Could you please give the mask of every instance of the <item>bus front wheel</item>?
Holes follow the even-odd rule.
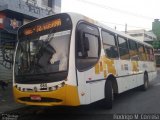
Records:
[[[105,96],[104,103],[105,103],[104,107],[108,109],[112,109],[113,103],[113,97],[114,99],[113,91],[112,82],[109,80],[107,80],[105,86]]]

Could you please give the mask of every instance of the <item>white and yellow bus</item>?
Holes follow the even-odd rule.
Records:
[[[139,86],[145,90],[149,87],[149,82],[156,77],[156,72],[153,48],[148,44],[139,41],[134,38],[110,28],[95,21],[82,15],[71,13],[61,13],[33,21],[21,27],[18,32],[18,41],[15,53],[13,76],[13,88],[15,100],[20,103],[29,105],[50,106],[60,105],[73,106],[86,105],[100,100],[104,100],[105,106],[107,108],[112,108],[114,94],[122,93],[123,92]]]

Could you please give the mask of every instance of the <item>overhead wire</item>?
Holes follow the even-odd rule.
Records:
[[[99,22],[112,24],[114,25],[125,26],[127,25],[124,24],[116,23],[103,21],[101,21]],[[151,29],[149,28],[143,27],[130,25],[127,24],[128,27],[140,28],[147,29]]]
[[[123,14],[127,14],[128,15],[137,17],[149,20],[153,20],[155,18],[150,17],[135,13],[123,10],[119,9],[104,5],[92,2],[85,0],[76,0],[82,2],[83,3],[87,3],[87,4],[96,6],[102,8],[109,10],[118,12]],[[125,24],[116,23],[104,21],[100,21],[100,22],[113,24],[116,25],[125,26]],[[127,24],[128,27],[140,28],[145,29],[151,29],[149,28],[148,28],[136,26],[129,25]]]
[[[102,8],[114,11],[125,14],[129,15],[143,18],[153,20],[154,18],[147,16],[146,16],[132,12],[127,11],[115,8],[108,6],[96,3],[85,0],[78,0],[78,1],[92,5]]]

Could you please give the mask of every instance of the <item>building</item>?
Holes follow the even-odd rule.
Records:
[[[152,44],[152,42],[157,40],[157,38],[155,34],[151,31],[147,31],[143,29],[139,30],[131,30],[127,31],[127,34],[140,40],[141,41],[146,42]]]
[[[20,26],[29,22],[35,19],[40,18],[53,14],[61,12],[61,0],[0,0],[0,80],[11,80],[12,78],[12,69],[11,71],[12,65],[13,55],[16,42],[16,37],[17,31]]]

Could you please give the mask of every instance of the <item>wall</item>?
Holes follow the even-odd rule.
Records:
[[[9,82],[7,81],[11,82],[12,80],[12,69],[8,69],[1,65],[0,66],[0,80],[3,80]]]
[[[46,8],[41,6],[41,1],[43,0],[37,0],[37,4],[27,3],[27,0],[0,0],[0,11],[4,11],[2,12],[4,13],[0,12],[0,30],[4,32],[4,31],[8,33],[9,32],[16,32],[12,34],[15,34],[16,36],[17,30],[20,25],[25,24],[29,22],[30,22],[30,18],[32,20],[35,18],[41,18],[49,15],[55,13],[59,13],[61,8],[61,0],[52,0],[54,1],[52,7],[53,5],[53,12]],[[9,81],[7,80],[11,81],[12,79],[12,69],[8,69],[4,67],[4,66],[0,64],[0,80],[4,80]],[[18,27],[15,28],[12,28],[15,27],[16,26],[11,26],[10,21],[13,20],[17,20],[14,22],[18,22]],[[0,62],[1,60],[1,44],[0,42]],[[6,39],[3,39],[3,41],[6,41]],[[6,22],[5,23],[5,24],[2,23]],[[1,38],[0,41],[1,43]],[[55,5],[57,6],[54,6]]]
[[[54,9],[55,13],[60,13],[61,11],[61,0],[55,0],[54,3]]]

